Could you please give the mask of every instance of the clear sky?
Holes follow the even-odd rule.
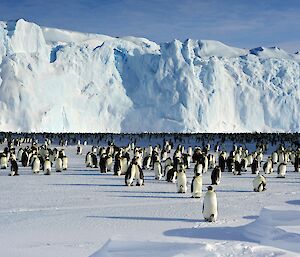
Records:
[[[129,35],[148,38],[159,43],[175,39],[184,40],[188,38],[218,40],[230,45],[245,48],[253,48],[259,46],[278,46],[290,52],[300,51],[300,0],[167,0],[45,0],[0,0],[0,20],[9,20],[21,18],[46,26],[86,32],[91,32],[115,36],[122,36]]]

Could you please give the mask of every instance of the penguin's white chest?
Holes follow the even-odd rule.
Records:
[[[210,221],[214,221],[217,219],[218,213],[217,199],[216,194],[215,192],[210,192],[210,191],[205,194],[203,205],[203,214],[204,218],[210,220]]]

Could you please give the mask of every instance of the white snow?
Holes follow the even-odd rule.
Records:
[[[177,40],[159,45],[145,38],[128,37],[118,38],[97,34],[90,34],[43,27],[21,19],[17,21],[0,22],[0,106],[1,110],[0,127],[2,131],[103,132],[142,132],[146,131],[161,132],[211,132],[276,131],[294,132],[299,131],[300,81],[299,54],[290,54],[276,47],[260,47],[253,49],[241,49],[229,46],[217,41],[188,39],[184,43]]]
[[[91,150],[91,145],[83,146],[83,155],[76,155],[76,146],[64,147],[69,160],[69,169],[62,173],[53,173],[49,176],[33,175],[29,167],[19,167],[20,177],[8,177],[9,170],[1,170],[0,175],[0,256],[20,257],[25,256],[74,256],[113,257],[118,256],[131,257],[160,256],[164,257],[225,256],[299,256],[300,222],[299,216],[300,208],[300,173],[292,172],[292,166],[288,165],[288,171],[285,179],[276,178],[276,173],[267,175],[267,190],[260,193],[253,192],[252,181],[255,176],[249,172],[236,176],[227,172],[223,173],[220,185],[215,186],[218,200],[219,216],[215,223],[205,222],[201,213],[203,196],[199,199],[191,199],[190,186],[193,170],[193,166],[187,172],[189,191],[185,194],[176,194],[176,184],[155,180],[153,170],[145,171],[145,187],[125,187],[124,176],[120,177],[113,176],[112,173],[100,174],[98,169],[86,168],[84,164],[85,154]],[[210,183],[210,170],[203,175],[203,192]],[[0,145],[1,151],[5,145]]]

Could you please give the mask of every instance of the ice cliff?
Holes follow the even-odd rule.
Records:
[[[0,22],[0,131],[20,131],[39,132],[43,131],[60,132],[238,132],[252,131],[271,132],[277,131],[300,132],[300,53],[290,54],[276,47],[247,49],[234,48],[217,41],[187,39],[184,43],[177,40],[159,45],[144,38],[126,37],[118,38],[95,34],[87,34],[43,27],[21,19],[17,21]]]

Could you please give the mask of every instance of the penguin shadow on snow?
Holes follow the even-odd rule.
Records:
[[[165,196],[149,195],[121,195],[119,196],[112,196],[110,197],[117,198],[115,197],[120,198],[118,197],[123,198],[149,198],[166,199],[193,199],[189,197],[184,197],[183,195],[181,196],[182,195],[174,196]],[[139,193],[138,191],[137,193]]]
[[[239,241],[252,242],[256,242],[252,240],[247,238],[243,235],[244,229],[245,226],[233,227],[215,227],[210,227],[187,228],[185,228],[168,230],[163,233],[165,236],[174,237],[182,237],[186,238],[203,239],[218,240],[229,241]],[[208,223],[213,225],[215,225],[212,223]]]
[[[64,176],[101,176],[101,173],[83,173],[75,174],[77,173],[73,173],[69,174],[61,174]]]
[[[189,222],[193,223],[198,222],[200,221],[195,219],[177,218],[173,218],[167,217],[168,218],[160,217],[138,217],[114,216],[87,216],[87,218],[97,218],[108,219],[127,220],[147,221],[159,221],[166,222],[164,221],[179,222]]]
[[[300,200],[289,200],[291,201],[286,201],[286,203],[294,205],[300,205]]]
[[[255,220],[260,217],[256,215],[250,215],[249,216],[245,216],[242,218],[246,219]]]
[[[216,193],[221,192],[232,192],[237,193],[235,192],[240,193],[246,193],[253,192],[253,190],[237,190],[227,189],[229,190],[224,189],[220,189],[216,188]]]
[[[135,188],[133,187],[127,188],[129,187],[124,186],[124,189],[128,189],[126,191],[124,190],[107,190],[102,192],[111,193],[122,193],[126,192],[127,193],[131,193],[136,194],[134,193],[145,194],[165,194],[174,195],[178,195],[178,193],[176,192],[172,192],[156,191],[158,192],[152,191],[131,191],[132,188]],[[134,187],[137,188],[137,189],[140,187]]]
[[[124,185],[114,184],[81,184],[76,183],[72,184],[50,184],[48,185],[57,186],[82,186],[97,187],[124,187]]]

